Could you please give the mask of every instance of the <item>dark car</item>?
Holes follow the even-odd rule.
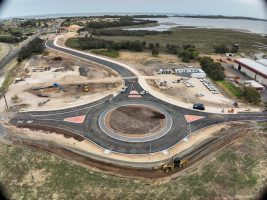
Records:
[[[201,110],[205,110],[205,106],[201,103],[198,103],[193,105],[193,109]]]

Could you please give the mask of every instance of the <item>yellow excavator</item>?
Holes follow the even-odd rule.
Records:
[[[83,87],[83,91],[86,92],[90,91],[89,90],[89,88],[88,84],[85,84]]]
[[[179,157],[175,157],[177,158],[173,158],[170,162],[165,164],[162,166],[162,170],[167,173],[174,170],[175,167],[181,168],[188,164],[189,160],[187,159],[183,159]]]

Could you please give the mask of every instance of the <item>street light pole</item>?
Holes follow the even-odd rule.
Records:
[[[189,132],[191,135],[192,130],[191,132],[191,125],[189,121],[188,124]]]

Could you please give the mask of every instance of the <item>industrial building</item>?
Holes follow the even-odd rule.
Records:
[[[241,84],[243,84],[245,86],[249,86],[254,88],[259,91],[265,90],[264,89],[265,87],[257,82],[253,80],[245,80],[247,81],[242,81]]]
[[[170,69],[159,69],[158,74],[171,74],[172,72],[172,70]]]
[[[257,61],[246,58],[239,58],[241,59],[236,59],[234,64],[234,68],[251,78],[261,84],[265,86],[267,86],[267,66]]]
[[[175,68],[175,73],[180,76],[185,77],[200,78],[206,78],[206,74],[202,69],[189,67],[188,68],[176,69]]]

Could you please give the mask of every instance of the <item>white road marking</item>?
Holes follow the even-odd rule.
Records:
[[[184,142],[188,142],[189,140],[188,136],[187,138],[186,136],[183,140]]]
[[[165,155],[168,155],[169,154],[168,150],[164,150],[161,152]]]
[[[112,152],[110,150],[106,149],[104,150],[104,154],[110,154]]]

